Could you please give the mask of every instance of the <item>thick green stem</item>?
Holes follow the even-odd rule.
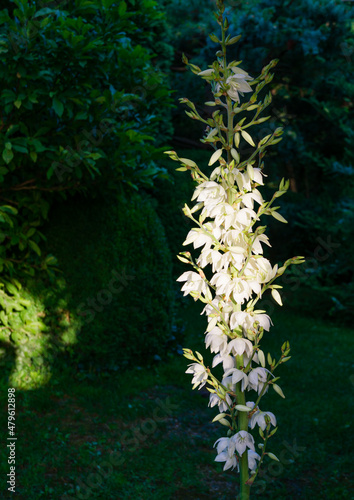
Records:
[[[228,115],[228,145],[230,149],[229,148],[227,152],[228,158],[228,164],[230,164],[232,160],[231,151],[233,140],[233,113],[232,102],[231,98],[227,95]]]
[[[250,486],[246,484],[249,477],[248,468],[248,455],[247,448],[240,458],[239,467],[240,465],[240,491],[239,500],[248,500],[250,497]],[[242,430],[248,432],[248,417],[247,412],[238,411],[238,430],[241,431]],[[244,393],[241,389],[241,381],[236,386],[236,398],[237,404],[245,405],[246,402]],[[239,356],[239,354],[236,358],[237,362],[237,368],[239,369],[243,368],[243,355]]]

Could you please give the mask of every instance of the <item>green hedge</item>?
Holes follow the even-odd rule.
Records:
[[[162,224],[148,199],[136,194],[130,197],[94,202],[77,198],[69,203],[62,204],[55,207],[47,234],[49,249],[56,254],[67,285],[69,321],[79,321],[81,326],[77,333],[77,343],[73,350],[74,357],[97,365],[122,367],[129,363],[142,364],[163,355],[166,345],[170,341],[173,318],[173,298],[170,254]]]

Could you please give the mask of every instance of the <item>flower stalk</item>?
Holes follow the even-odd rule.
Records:
[[[289,361],[290,342],[283,343],[278,363],[269,352],[266,356],[261,347],[261,341],[272,325],[271,317],[255,307],[269,289],[274,300],[281,306],[280,286],[274,283],[290,265],[303,263],[303,257],[290,258],[280,267],[271,264],[263,255],[264,244],[270,246],[265,225],[258,225],[262,217],[271,216],[283,223],[287,222],[273,205],[274,201],[287,192],[290,183],[283,179],[270,201],[265,201],[259,189],[264,183],[264,158],[268,148],[281,140],[282,129],[278,128],[256,142],[249,131],[252,126],[266,121],[269,117],[260,117],[261,112],[270,104],[272,97],[270,93],[261,101],[258,96],[263,87],[273,79],[270,73],[277,61],[271,61],[257,78],[253,78],[234,61],[227,63],[227,47],[240,39],[227,34],[228,26],[223,0],[217,0],[216,20],[221,30],[221,38],[213,34],[209,37],[222,48],[216,52],[216,61],[204,70],[190,63],[184,55],[183,60],[193,72],[210,84],[214,100],[205,104],[215,109],[207,120],[201,117],[193,103],[186,98],[180,100],[189,107],[188,116],[207,125],[203,142],[211,145],[214,150],[205,172],[192,160],[179,157],[175,151],[165,152],[181,165],[177,170],[190,171],[196,184],[192,200],[196,202],[193,208],[185,204],[184,213],[196,225],[189,232],[183,245],[192,245],[201,252],[198,258],[192,258],[191,252],[181,252],[178,257],[183,262],[193,267],[193,271],[185,271],[177,280],[183,282],[182,291],[205,304],[203,312],[207,317],[208,324],[205,334],[205,343],[214,355],[211,368],[205,365],[202,354],[184,348],[184,356],[192,362],[185,373],[192,374],[193,389],[205,387],[210,392],[209,407],[218,406],[219,412],[213,420],[227,429],[227,436],[216,440],[217,455],[215,461],[224,462],[224,470],[235,469],[240,473],[240,499],[245,500],[250,498],[251,487],[266,456],[273,460],[279,460],[273,453],[265,451],[268,441],[277,431],[275,414],[260,409],[262,399],[271,387],[280,397],[285,397],[274,374],[279,365]],[[257,425],[262,442],[258,445],[261,455],[256,452],[254,437],[251,432]],[[219,379],[212,371],[218,365],[222,365],[224,375]],[[254,149],[247,158],[242,147],[246,143]],[[208,267],[212,271],[206,274],[203,270]],[[233,118],[239,115],[236,126]]]

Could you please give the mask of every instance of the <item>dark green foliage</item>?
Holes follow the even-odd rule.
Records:
[[[8,252],[4,254],[2,264],[9,273],[15,269],[9,255],[12,251],[20,252],[25,270],[30,273],[32,256],[40,255],[39,246],[43,237],[37,228],[47,216],[49,207],[57,193],[72,193],[78,190],[96,192],[100,184],[116,190],[128,185],[132,187],[151,186],[153,178],[161,172],[152,161],[157,150],[152,144],[157,134],[159,145],[166,136],[166,127],[161,123],[166,117],[165,109],[169,106],[169,92],[163,80],[163,75],[152,63],[153,53],[140,45],[141,37],[140,28],[134,23],[142,17],[145,26],[151,21],[152,26],[149,37],[152,44],[158,38],[163,27],[160,21],[162,15],[151,2],[135,2],[134,11],[129,11],[124,1],[118,7],[110,1],[102,2],[61,2],[57,9],[50,7],[43,8],[43,2],[17,1],[11,17],[5,9],[1,11],[0,24],[1,63],[0,68],[0,103],[3,110],[1,128],[0,150],[3,154],[0,162],[1,174],[6,187],[2,189],[2,199],[19,211],[14,227],[9,227],[14,218],[6,222]],[[159,55],[168,59],[169,54],[164,44]],[[96,182],[101,175],[101,184]]]
[[[167,190],[165,182],[159,180],[156,184],[157,189],[155,196],[158,202],[158,212],[165,228],[168,241],[172,256],[172,260],[174,267],[174,275],[176,280],[185,270],[185,264],[182,264],[176,257],[181,250],[183,242],[192,226],[190,221],[185,216],[182,210],[185,204],[189,204],[194,190],[194,183],[190,175],[186,172],[176,171],[176,163],[167,157],[161,164],[166,168],[170,175],[172,183]],[[208,151],[178,150],[181,157],[191,158],[200,165],[208,163],[210,156]]]
[[[69,319],[82,325],[76,332],[78,345],[73,348],[75,360],[82,358],[86,362],[103,366],[124,367],[133,358],[135,364],[147,363],[157,355],[162,355],[167,344],[171,339],[171,327],[173,320],[173,304],[171,266],[171,258],[162,224],[148,200],[136,194],[129,197],[118,199],[110,197],[104,201],[94,202],[78,198],[55,207],[47,233],[49,250],[58,256],[58,262],[67,283],[66,294]]]
[[[67,199],[79,192],[91,197],[106,196],[152,187],[155,179],[167,177],[164,170],[158,167],[155,160],[161,155],[160,147],[172,131],[168,122],[171,99],[164,70],[168,67],[172,49],[165,41],[165,21],[156,1],[144,0],[115,2],[111,0],[40,1],[14,0],[0,11],[0,183],[0,270],[3,274],[0,280],[0,331],[4,342],[13,341],[17,348],[22,340],[31,340],[52,328],[45,285],[33,286],[48,273],[54,284],[58,270],[55,256],[46,252],[43,224],[50,222],[50,207],[60,199]],[[44,314],[47,318],[44,327],[39,319]],[[21,284],[31,292],[20,291]],[[127,255],[126,265],[132,265]]]

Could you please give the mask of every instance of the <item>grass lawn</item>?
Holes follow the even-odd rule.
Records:
[[[18,436],[16,451],[16,494],[12,497],[5,483],[8,469],[5,444],[1,449],[1,498],[15,498],[21,500],[88,498],[111,499],[162,499],[236,499],[238,480],[235,471],[222,472],[222,465],[213,461],[216,455],[212,447],[217,438],[225,435],[224,426],[210,422],[218,411],[207,407],[207,395],[203,392],[191,391],[190,376],[184,374],[188,362],[181,356],[173,356],[149,369],[137,367],[123,374],[64,373],[41,390],[16,393],[16,431]],[[272,318],[275,324],[266,341],[267,347],[275,356],[284,340],[290,339],[293,358],[280,368],[280,384],[286,396],[285,401],[273,391],[264,397],[262,408],[274,412],[278,419],[279,429],[268,446],[281,460],[280,464],[271,461],[264,465],[264,472],[254,486],[253,497],[264,499],[339,499],[352,498],[351,466],[352,434],[351,428],[353,377],[351,351],[353,347],[353,331],[281,310]],[[187,327],[186,347],[201,349],[206,318],[198,314],[201,306],[189,300],[182,311]],[[6,380],[2,379],[0,427],[5,430],[3,444],[6,437]]]

